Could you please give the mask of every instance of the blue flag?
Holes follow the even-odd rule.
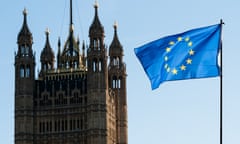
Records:
[[[218,65],[218,53],[220,45],[220,36],[221,24],[194,29],[178,34],[170,36],[164,37],[155,41],[146,44],[138,48],[134,49],[135,53],[143,67],[147,75],[150,80],[152,89],[155,89],[159,87],[159,85],[165,81],[170,81],[187,79],[202,78],[219,76],[220,71]]]

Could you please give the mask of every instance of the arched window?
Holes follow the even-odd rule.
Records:
[[[97,60],[95,58],[93,61],[93,72],[96,72],[97,70],[97,66],[98,68],[97,64]]]
[[[121,79],[119,78],[117,82],[118,83],[117,86],[118,84],[117,88],[121,88]]]
[[[112,83],[112,88],[117,88],[117,77],[115,76],[113,76]]]
[[[78,66],[78,62],[76,61],[74,61],[74,69],[77,69]]]
[[[99,39],[95,39],[94,38],[93,43],[94,50],[100,50],[100,40]]]
[[[29,47],[27,45],[25,48],[25,53],[27,57],[29,54]]]
[[[26,69],[26,73],[25,75],[28,79],[30,76],[30,66],[28,65]]]
[[[93,41],[93,45],[95,51],[97,48],[97,40],[95,39]]]
[[[98,63],[98,69],[100,73],[102,70],[102,62],[101,59]]]
[[[100,40],[98,38],[97,43],[97,47],[99,51],[100,49]]]
[[[119,64],[119,58],[118,57],[114,57],[113,60],[113,64],[114,66],[118,66]]]
[[[21,65],[20,68],[20,78],[24,78],[25,76],[25,69],[23,65]]]
[[[66,62],[66,68],[69,69],[70,67],[70,66],[69,62]]]

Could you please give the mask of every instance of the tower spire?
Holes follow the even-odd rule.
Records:
[[[75,39],[74,34],[73,17],[73,2],[74,1],[70,0],[69,7],[69,17],[70,15],[69,35],[66,42],[65,41],[64,47],[62,53],[59,48],[58,62],[58,66],[60,66],[64,68],[70,69],[71,68],[79,68],[81,63],[80,58],[81,58],[80,53],[78,41]],[[59,46],[60,48],[60,45]]]
[[[25,7],[23,13],[24,17],[23,24],[21,29],[18,35],[18,44],[26,44],[30,45],[34,42],[32,42],[33,37],[32,39],[32,34],[29,29],[28,27],[27,20],[27,11]]]
[[[73,23],[72,16],[72,0],[70,0],[70,27]]]
[[[99,6],[97,1],[96,0],[94,5],[95,11],[95,15],[92,23],[89,30],[89,36],[92,37],[104,37],[104,29],[99,19],[98,14],[98,8]]]
[[[74,28],[73,23],[73,19],[72,8],[73,10],[72,5],[72,0],[70,0],[70,31],[69,42],[69,46],[71,55],[73,55],[73,48],[74,50],[73,45],[74,47],[73,40],[73,36],[74,38],[73,34]]]

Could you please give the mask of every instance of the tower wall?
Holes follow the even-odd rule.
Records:
[[[33,55],[32,48],[32,35],[28,28],[27,23],[27,16],[26,9],[23,14],[24,14],[24,20],[22,28],[18,36],[18,50],[15,56],[15,144],[33,144],[33,138],[34,134],[33,129],[33,122],[34,121],[33,104],[34,83],[35,73],[35,59]]]

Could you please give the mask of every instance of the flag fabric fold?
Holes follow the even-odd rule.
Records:
[[[165,37],[159,39],[146,44],[140,47],[134,49],[135,53],[147,75],[150,80],[152,89],[158,88],[160,84],[166,81],[170,81],[179,80],[200,78],[213,77],[219,76],[220,73],[218,63],[218,53],[220,45],[220,38],[221,24],[214,25],[195,29],[194,29],[178,34]]]

